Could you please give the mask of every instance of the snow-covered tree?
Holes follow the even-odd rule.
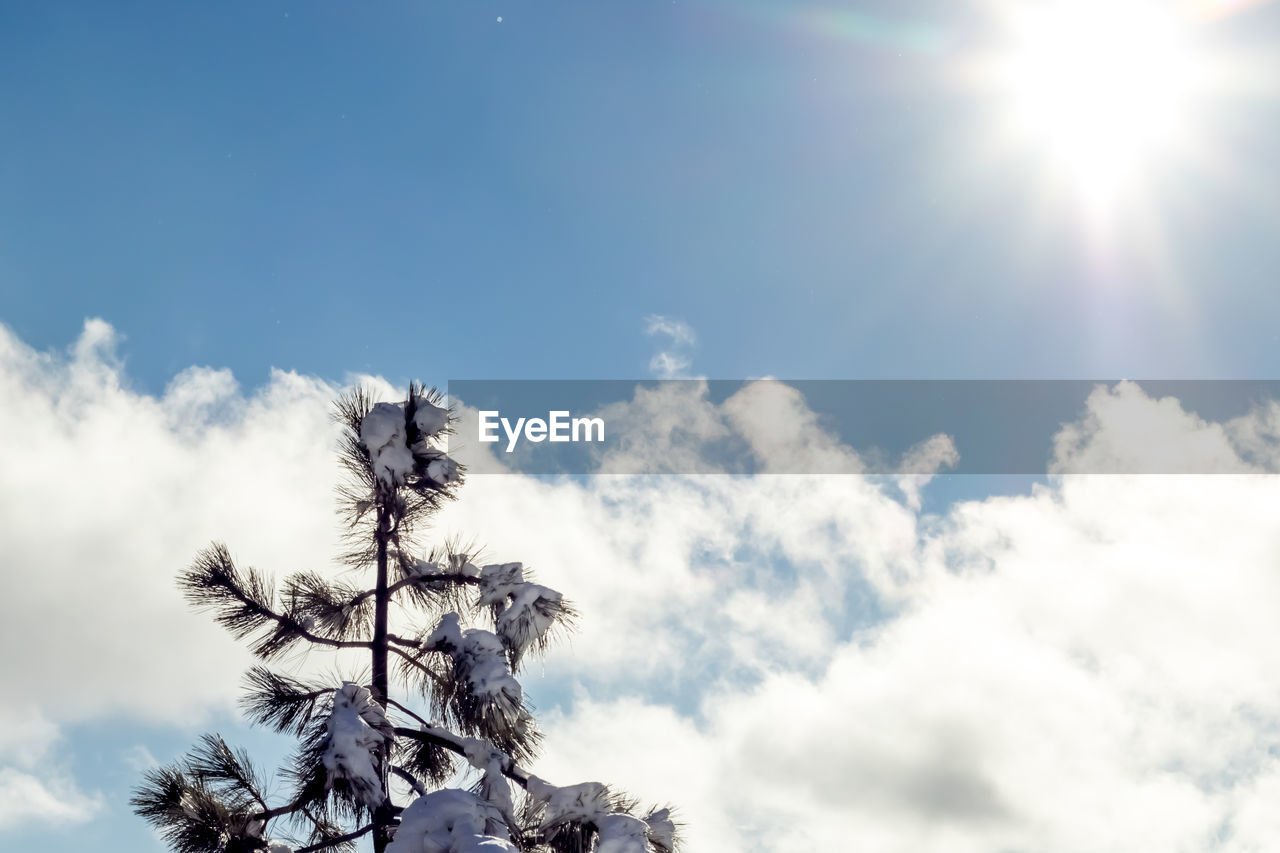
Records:
[[[502,853],[509,850],[560,853],[671,853],[677,846],[670,809],[638,810],[635,801],[596,781],[557,787],[524,769],[536,753],[539,737],[516,675],[527,654],[541,652],[555,632],[570,625],[575,613],[559,592],[535,583],[520,562],[477,565],[475,556],[456,546],[420,552],[413,534],[442,503],[453,498],[463,472],[440,448],[452,420],[437,393],[412,384],[404,403],[374,402],[369,392],[356,391],[337,402],[337,417],[345,431],[340,455],[349,476],[338,492],[349,548],[341,558],[368,587],[309,571],[290,575],[277,588],[263,572],[237,567],[225,545],[213,544],[179,578],[189,602],[208,611],[265,663],[310,646],[341,651],[363,663],[327,684],[258,665],[247,674],[243,708],[249,719],[300,739],[291,764],[279,772],[285,790],[275,796],[247,753],[210,734],[181,761],[150,771],[132,799],[135,812],[151,823],[176,853],[304,853],[355,849],[359,839],[371,837],[376,853]]]

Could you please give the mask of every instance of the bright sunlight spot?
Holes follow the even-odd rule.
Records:
[[[1185,142],[1191,126],[1191,107],[1204,79],[1204,60],[1194,48],[1190,23],[1170,0],[1055,0],[1022,8],[1010,19],[1011,46],[997,63],[998,85],[1011,97],[1011,124],[1016,135],[1042,149],[1057,170],[1090,199],[1110,199],[1152,165],[1174,153]]]

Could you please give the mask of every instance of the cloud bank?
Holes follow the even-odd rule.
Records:
[[[475,476],[432,533],[478,536],[494,559],[520,559],[576,601],[583,615],[579,632],[528,679],[535,695],[555,696],[543,717],[548,743],[536,771],[562,784],[598,778],[682,807],[690,849],[708,853],[850,849],[885,851],[1247,851],[1264,849],[1280,830],[1274,803],[1280,792],[1280,630],[1273,616],[1280,593],[1280,482],[1274,477],[1278,411],[1274,404],[1220,425],[1126,384],[1098,391],[1056,440],[1055,477],[1026,496],[963,502],[936,516],[920,512],[919,479],[853,477],[604,476],[586,479]],[[314,379],[277,371],[264,387],[245,394],[227,371],[191,367],[157,397],[130,390],[108,324],[92,320],[68,354],[38,353],[0,329],[0,561],[8,572],[0,607],[0,641],[10,650],[0,691],[0,832],[25,820],[86,817],[98,806],[47,759],[62,726],[115,713],[166,724],[230,707],[247,660],[239,646],[180,601],[172,578],[208,540],[223,539],[243,561],[279,572],[328,566],[337,539],[331,492],[337,476],[327,404],[339,389]],[[858,458],[805,417],[803,399],[709,403],[695,394],[688,402],[692,422],[733,431],[765,452]],[[1071,476],[1073,468],[1149,454],[1155,434],[1163,451],[1189,454],[1240,473],[1214,476]],[[632,453],[695,452],[697,440],[655,424],[652,441]],[[942,465],[963,449],[935,443],[919,450]]]

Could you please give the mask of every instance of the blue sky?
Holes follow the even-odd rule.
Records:
[[[208,7],[167,3],[10,5],[0,37],[6,127],[0,254],[0,316],[25,340],[42,347],[67,345],[85,316],[103,316],[120,329],[134,378],[154,390],[190,363],[231,367],[245,383],[261,383],[270,365],[339,378],[353,369],[431,378],[643,376],[649,355],[640,320],[651,312],[683,318],[699,332],[698,371],[710,376],[1054,378],[1108,376],[1212,377],[1268,375],[1277,361],[1268,273],[1276,261],[1268,152],[1276,148],[1274,104],[1256,92],[1224,97],[1205,117],[1227,176],[1179,168],[1157,186],[1165,247],[1156,258],[1121,241],[1100,270],[1069,204],[1036,199],[1037,168],[1029,155],[994,156],[974,142],[991,124],[989,100],[954,85],[954,57],[992,34],[994,17],[977,4],[678,3],[237,3]],[[1264,4],[1209,27],[1216,42],[1264,48],[1280,11]],[[920,49],[913,32],[934,33],[944,48]]]
[[[268,400],[274,367],[333,385],[361,372],[390,380],[636,378],[652,376],[654,352],[675,349],[689,374],[721,378],[1270,378],[1280,373],[1278,175],[1280,3],[1188,2],[1192,33],[1231,75],[1189,111],[1188,153],[1155,148],[1140,175],[1101,210],[1084,205],[1043,146],[1008,134],[1009,100],[998,86],[973,83],[972,67],[1003,44],[1011,1],[825,3],[704,0],[569,3],[552,0],[335,2],[0,3],[0,324],[30,352],[66,354],[95,316],[115,329],[116,341],[58,361],[122,381],[125,404],[145,411],[177,377],[220,400],[189,368],[229,369],[239,382],[236,401]],[[120,805],[133,778],[120,755],[172,756],[212,719],[245,739],[210,692],[201,713],[170,709],[151,719],[123,700],[85,714],[45,713],[61,734],[58,778],[106,804],[88,824],[0,826],[0,848],[127,851],[150,849],[147,830]],[[574,696],[622,696],[611,678],[550,665],[549,704],[571,710]],[[660,670],[640,693],[687,712],[691,695],[664,693]],[[807,561],[784,537],[760,565]],[[164,559],[188,546],[181,532],[165,540]],[[73,375],[28,366],[43,383]],[[738,663],[761,679],[778,664]],[[19,491],[3,505],[18,519]],[[114,553],[104,538],[84,547]]]

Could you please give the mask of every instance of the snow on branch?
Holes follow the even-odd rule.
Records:
[[[388,490],[413,485],[427,485],[441,490],[458,481],[460,474],[458,464],[431,443],[447,429],[449,421],[448,411],[436,405],[424,396],[414,396],[403,403],[377,403],[364,415],[359,427],[360,442],[368,453],[375,480]]]
[[[510,786],[505,776],[508,769],[514,770],[514,763],[511,758],[484,740],[465,737],[462,744],[465,755],[472,767],[482,772],[473,791],[497,810],[504,822],[501,826],[488,824],[488,834],[501,834],[506,837],[507,827],[514,824],[515,813]]]
[[[524,654],[532,647],[544,652],[550,629],[557,624],[570,624],[576,614],[558,591],[525,580],[523,565],[520,561],[486,566],[480,572],[481,593],[477,601],[477,606],[489,606],[494,610],[496,632],[506,646],[512,668],[516,668]]]
[[[370,390],[357,388],[337,400],[335,418],[343,427],[340,460],[351,477],[338,488],[340,511],[348,526],[344,536],[352,547],[341,558],[357,569],[378,559],[378,552],[389,544],[398,546],[401,537],[455,496],[464,471],[442,450],[442,439],[450,432],[452,419],[438,392],[412,382],[405,400],[395,403],[376,403]]]
[[[462,594],[467,587],[479,584],[480,569],[470,562],[468,555],[450,552],[445,555],[432,554],[426,559],[417,558],[398,550],[395,556],[399,579],[389,587],[390,594],[395,595],[404,590],[411,593],[415,604],[438,610],[461,610],[470,604],[469,598]]]
[[[383,708],[374,701],[368,688],[351,682],[347,682],[333,693],[333,708],[325,725],[328,736],[322,758],[327,776],[326,789],[341,784],[358,800],[371,810],[379,808],[386,799],[382,778],[383,762],[389,745],[394,739],[394,730],[386,718]]]
[[[539,824],[548,843],[569,835],[571,850],[575,843],[599,853],[669,853],[675,849],[675,826],[668,809],[653,810],[643,820],[629,813],[635,808],[633,802],[613,793],[607,786],[597,782],[590,782],[561,787],[554,786],[533,775],[529,778],[526,788],[535,811],[541,813]],[[599,836],[596,846],[590,846],[589,837],[593,832]]]
[[[456,789],[442,789],[418,798],[406,808],[401,817],[401,823],[385,853],[517,853],[517,848],[511,844],[501,815],[491,803],[473,792]],[[489,828],[496,824],[503,827],[498,835],[489,834]]]
[[[523,700],[523,690],[509,669],[505,647],[496,635],[483,629],[461,629],[456,612],[443,615],[434,631],[420,644],[424,651],[441,653],[447,656],[452,666],[451,677],[440,678],[432,697],[438,713],[452,717],[465,732],[482,735],[509,754],[521,756],[530,756],[536,736],[532,724],[532,717]]]
[[[450,553],[442,564],[438,559],[412,560],[405,569],[406,576],[419,577],[430,579],[443,578],[451,579],[461,582],[467,582],[480,579],[482,570],[473,564],[467,554]]]
[[[557,850],[591,850],[598,853],[673,853],[677,848],[677,828],[669,808],[652,809],[643,817],[635,816],[636,803],[599,782],[590,782],[561,787],[552,785],[520,768],[512,757],[483,739],[460,736],[437,726],[424,724],[421,729],[395,728],[397,737],[429,743],[463,756],[483,774],[471,792],[481,803],[456,798],[427,801],[442,804],[471,803],[485,819],[485,835],[508,839],[505,828],[517,825],[508,778],[526,790],[528,814],[537,826],[537,837]],[[403,847],[410,851],[452,851],[448,844],[458,841],[454,836],[439,836],[434,843],[445,843],[439,847]],[[427,797],[421,797],[404,812],[415,809],[421,820],[427,821],[429,805],[416,805]],[[397,838],[416,843],[420,840],[415,831],[411,837],[397,834]],[[591,847],[591,837],[597,837],[597,847]]]

